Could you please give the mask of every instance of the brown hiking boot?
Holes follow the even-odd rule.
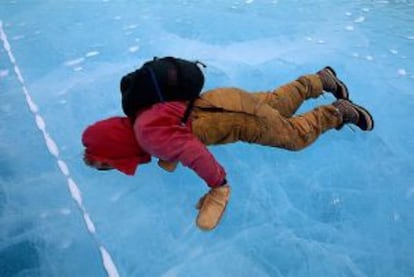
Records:
[[[328,66],[323,69],[317,72],[322,82],[323,87],[323,91],[324,90],[333,94],[334,95],[336,99],[348,99],[349,97],[349,93],[347,88],[345,84],[337,77],[335,72],[333,68],[332,68]]]
[[[220,220],[223,215],[227,205],[230,195],[230,189],[229,185],[224,185],[216,188],[213,188],[206,194],[200,199],[196,207],[199,211],[196,223],[199,228],[203,230],[211,230],[217,226]]]
[[[336,107],[342,117],[342,124],[336,129],[341,129],[344,125],[349,123],[353,124],[357,126],[362,130],[367,131],[371,131],[374,127],[374,121],[372,115],[364,108],[355,104],[349,100],[343,99],[335,101],[332,105]]]

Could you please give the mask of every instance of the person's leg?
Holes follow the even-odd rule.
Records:
[[[281,86],[273,91],[267,92],[259,92],[251,94],[260,101],[266,103],[274,109],[278,110],[281,115],[285,117],[291,117],[305,100],[311,98],[316,98],[320,96],[323,92],[323,85],[319,76],[315,74],[313,75],[305,75],[300,77],[296,80]]]
[[[199,108],[194,111],[192,123],[192,131],[204,144],[210,145],[230,143],[240,141],[293,150],[299,150],[305,148],[316,140],[321,134],[330,129],[335,128],[339,129],[345,124],[354,124],[362,130],[367,131],[373,130],[374,122],[370,113],[362,107],[355,104],[348,100],[341,99],[335,102],[331,105],[320,106],[307,113],[289,118],[285,118],[276,110],[267,105],[261,105],[257,111],[257,115],[237,112],[215,111],[204,110]]]
[[[256,142],[265,145],[283,148],[289,150],[295,151],[303,149],[313,143],[321,134],[330,129],[337,128],[342,122],[342,118],[337,108],[332,105],[323,105],[303,114],[289,118],[285,118],[274,112],[269,111],[267,116],[263,120],[265,130],[258,141]]]
[[[283,117],[291,117],[305,100],[311,98],[316,98],[321,95],[324,91],[332,93],[335,98],[340,99],[348,99],[349,95],[347,87],[336,75],[335,71],[330,67],[325,67],[324,69],[320,70],[315,74],[310,74],[299,77],[298,79],[269,92],[260,92],[252,94],[261,101],[265,102],[273,108],[278,110]]]
[[[299,150],[309,145],[317,139],[319,135],[328,130],[339,126],[342,122],[341,117],[336,107],[332,105],[322,106],[300,116],[296,116],[291,118],[285,118],[276,110],[267,105],[263,105],[260,112],[262,116],[258,116],[234,112],[215,112],[199,110],[195,112],[195,116],[192,122],[192,128],[193,132],[201,141],[207,145],[214,145],[241,141],[292,150]]]

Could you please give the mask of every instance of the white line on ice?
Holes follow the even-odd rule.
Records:
[[[62,173],[66,177],[68,188],[74,201],[77,205],[79,209],[83,214],[84,223],[85,223],[88,231],[96,243],[98,247],[101,257],[104,269],[109,277],[119,277],[118,271],[109,253],[98,241],[95,235],[96,233],[95,225],[89,215],[82,203],[82,195],[76,183],[71,177],[67,164],[59,158],[59,148],[47,131],[45,121],[39,113],[38,108],[32,99],[29,92],[26,87],[23,77],[13,54],[6,34],[4,31],[2,21],[0,21],[0,39],[3,43],[3,47],[7,53],[10,60],[14,67],[15,73],[22,87],[22,91],[26,99],[27,104],[34,117],[36,125],[43,135],[47,147],[51,155],[56,158],[56,162]]]

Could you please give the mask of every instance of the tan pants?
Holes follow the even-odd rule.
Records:
[[[321,106],[301,115],[293,116],[305,99],[316,98],[322,94],[322,83],[317,75],[306,75],[271,92],[263,92],[251,93],[235,88],[220,88],[205,92],[195,103],[195,106],[191,115],[193,132],[201,141],[207,145],[221,144],[241,141],[292,150],[299,150],[309,145],[317,139],[319,135],[328,130],[337,127],[341,122],[340,116],[334,106],[330,105]]]

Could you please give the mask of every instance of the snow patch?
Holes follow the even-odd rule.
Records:
[[[333,199],[331,203],[333,205],[337,205],[341,203],[339,202],[341,202],[339,198],[338,199],[337,197]]]
[[[406,70],[404,69],[398,69],[397,72],[398,75],[401,76],[406,76],[407,74]]]
[[[0,70],[0,77],[5,77],[9,75],[9,70],[5,69],[7,70]]]
[[[136,24],[133,24],[126,26],[122,29],[125,30],[132,30],[137,28],[139,26]]]
[[[357,18],[353,21],[356,23],[361,23],[365,21],[365,17],[361,16]]]
[[[16,41],[19,40],[23,39],[26,37],[23,35],[19,35],[12,37],[12,40]]]
[[[85,59],[82,57],[83,58],[79,58],[67,61],[64,64],[67,66],[72,66],[77,65],[83,62],[84,62]]]
[[[98,51],[92,51],[87,53],[86,53],[85,57],[92,57],[100,54],[99,53]]]
[[[63,215],[67,215],[71,214],[71,210],[67,208],[62,208],[61,210],[60,208],[60,213]]]
[[[128,47],[130,48],[128,49],[130,53],[134,53],[138,51],[139,50],[139,46],[137,45],[135,46]]]

